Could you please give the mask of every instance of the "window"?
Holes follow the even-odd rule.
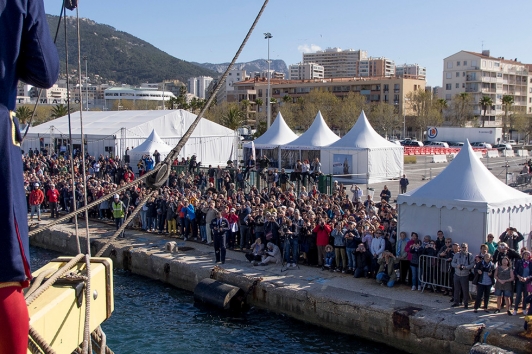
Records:
[[[451,79],[452,77],[452,73],[450,72],[446,72],[446,79]]]
[[[451,100],[452,98],[451,99],[451,94],[446,94],[445,99],[447,100]]]
[[[465,83],[462,83],[462,88],[465,88]]]
[[[460,72],[456,72],[455,76],[458,77],[460,77]]]
[[[460,66],[461,62],[459,61],[457,61],[457,66]]]
[[[463,61],[463,65],[466,66],[467,66],[467,61]]]
[[[471,66],[476,67],[478,66],[478,64],[477,60],[472,60],[471,62]]]
[[[466,72],[463,72],[462,75],[464,78],[466,76]]]
[[[451,90],[452,88],[452,84],[448,83],[450,84],[446,84],[446,90]]]
[[[498,62],[494,62],[494,66],[496,67],[500,67],[500,63]]]
[[[453,63],[449,61],[448,63],[447,61],[447,68],[453,68]]]
[[[455,86],[455,88],[459,88],[459,83],[456,83]]]

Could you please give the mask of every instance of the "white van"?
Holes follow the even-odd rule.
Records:
[[[430,146],[433,146],[445,148],[449,148],[449,147],[448,143],[444,142],[432,141],[430,144]]]

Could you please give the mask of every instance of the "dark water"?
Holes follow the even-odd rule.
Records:
[[[107,335],[109,347],[117,354],[126,353],[245,353],[249,354],[262,353],[339,353],[400,354],[395,349],[347,335],[342,335],[326,329],[311,325],[265,311],[252,309],[244,318],[232,318],[221,312],[209,308],[195,306],[192,293],[174,288],[159,282],[138,276],[125,271],[118,270],[114,272],[115,290],[115,313],[101,326]],[[32,247],[32,267],[37,268],[59,254]]]

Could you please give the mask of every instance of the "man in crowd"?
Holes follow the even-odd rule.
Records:
[[[210,227],[214,236],[215,261],[217,263],[221,262],[223,264],[225,263],[226,251],[226,247],[227,233],[230,229],[228,220],[222,217],[222,213],[216,210],[215,218],[210,222]]]
[[[407,189],[407,187],[409,184],[408,178],[407,178],[405,174],[403,174],[402,178],[401,178],[399,183],[400,185],[400,192],[401,194],[406,193]]]
[[[469,275],[474,267],[475,265],[474,257],[468,250],[468,243],[462,243],[460,247],[460,251],[454,255],[452,260],[451,265],[455,270],[454,279],[453,278],[454,286],[454,303],[451,307],[459,307],[460,291],[463,294],[464,308],[468,310],[469,290]]]
[[[60,195],[59,191],[55,188],[55,184],[50,184],[50,188],[47,192],[47,197],[51,214],[50,217],[53,218],[57,218],[59,217],[58,210],[58,202]]]
[[[34,211],[37,215],[38,219],[38,221],[41,221],[41,211],[40,207],[44,200],[44,194],[40,188],[40,184],[39,183],[35,183],[34,185],[34,189],[30,192],[29,202],[31,210],[30,220],[33,220]]]
[[[126,211],[126,207],[122,201],[121,202],[120,197],[117,193],[113,196],[113,200],[111,204],[111,208],[113,213],[113,217],[115,222],[116,230],[117,230],[122,226],[124,219],[124,218]],[[120,236],[120,237],[124,238],[124,232],[123,230]]]

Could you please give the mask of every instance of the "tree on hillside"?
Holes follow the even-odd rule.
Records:
[[[353,126],[356,122],[362,110],[367,111],[369,106],[364,96],[359,94],[360,93],[349,92],[347,96],[345,96],[341,99],[338,111],[338,115],[336,118],[334,127],[338,129],[343,134],[347,133]]]
[[[15,114],[21,124],[26,124],[32,116],[33,112],[34,111],[27,106],[19,106],[16,110]]]
[[[463,92],[454,96],[450,103],[449,111],[447,116],[448,120],[453,126],[464,127],[468,121],[474,118],[472,102],[473,104],[473,97],[467,93]],[[439,100],[438,105],[439,107]]]
[[[493,104],[493,100],[488,96],[484,96],[480,99],[479,103],[483,110],[484,110],[484,114],[482,120],[482,127],[486,126],[485,125],[486,115],[488,107],[490,108],[490,111]]]

